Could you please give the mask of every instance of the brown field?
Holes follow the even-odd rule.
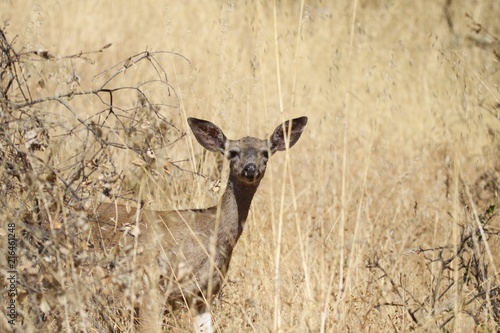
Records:
[[[113,288],[134,283],[125,272],[113,275],[101,268],[82,265],[92,255],[81,236],[85,233],[86,213],[97,201],[144,202],[148,208],[167,210],[214,205],[222,191],[213,191],[213,183],[226,175],[221,157],[203,151],[189,131],[186,117],[205,118],[219,125],[230,139],[250,135],[264,138],[283,120],[304,115],[310,118],[301,140],[289,152],[276,154],[257,193],[245,229],[233,255],[227,282],[213,310],[216,332],[500,332],[500,40],[500,0],[403,1],[377,0],[345,1],[155,1],[54,1],[0,1],[0,18],[9,43],[20,55],[17,76],[22,83],[7,86],[9,72],[2,65],[0,131],[0,279],[2,288],[0,331],[16,329],[20,332],[133,332],[131,304],[110,301]],[[15,224],[17,268],[16,326],[8,324],[8,237],[10,223]],[[192,316],[187,309],[165,316],[165,331],[190,332]],[[56,205],[63,218],[42,223],[44,213]],[[109,108],[110,94],[101,90],[114,88],[112,113]],[[149,59],[128,58],[146,51],[151,52]],[[100,94],[87,93],[100,88]]]

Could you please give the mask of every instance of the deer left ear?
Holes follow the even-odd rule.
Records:
[[[273,133],[270,138],[270,151],[273,155],[277,151],[282,151],[286,149],[286,140],[289,134],[289,148],[291,148],[299,139],[307,123],[308,118],[304,116],[299,118],[295,118],[282,124],[277,127]]]
[[[190,127],[198,142],[206,149],[210,151],[216,152],[220,152],[224,154],[227,139],[221,129],[212,123],[208,121],[195,118],[188,118],[187,120]]]

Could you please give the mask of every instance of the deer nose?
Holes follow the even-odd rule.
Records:
[[[257,167],[255,163],[250,163],[246,165],[243,170],[243,174],[245,178],[252,179],[256,176]]]

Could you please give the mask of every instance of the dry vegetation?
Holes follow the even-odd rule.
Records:
[[[276,123],[293,116],[307,115],[310,121],[301,141],[289,153],[276,155],[253,203],[249,221],[233,255],[228,280],[213,312],[219,332],[400,332],[409,331],[500,332],[500,64],[500,1],[490,0],[392,1],[388,0],[243,2],[219,1],[24,1],[0,1],[1,36],[0,103],[0,278],[2,289],[0,331],[13,329],[8,322],[9,233],[16,232],[17,328],[19,332],[132,332],[132,301],[137,295],[134,264],[112,254],[95,253],[85,237],[89,215],[96,202],[118,200],[133,206],[140,202],[153,209],[205,207],[218,201],[213,183],[223,175],[220,159],[203,151],[187,133],[186,116],[205,118],[218,123],[230,138],[268,135]],[[189,311],[185,310],[165,318],[165,329],[180,332],[191,330]]]

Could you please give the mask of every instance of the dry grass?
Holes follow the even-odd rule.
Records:
[[[86,212],[67,206],[81,204],[87,209],[93,202],[115,198],[141,200],[154,209],[205,207],[215,203],[218,195],[210,190],[213,181],[221,177],[218,158],[204,152],[187,133],[186,116],[212,119],[231,138],[268,135],[279,122],[292,116],[307,115],[310,120],[301,141],[288,153],[275,155],[253,204],[248,224],[234,252],[228,280],[215,311],[216,325],[221,332],[464,331],[499,331],[500,217],[487,208],[500,205],[500,90],[499,1],[399,1],[273,2],[151,1],[1,1],[0,18],[8,21],[7,38],[18,52],[27,52],[19,68],[29,98],[2,82],[2,134],[0,165],[1,188],[0,275],[3,286],[7,276],[7,224],[15,222],[18,238],[26,240],[18,245],[18,331],[86,331],[132,330],[130,304],[123,304],[120,313],[108,304],[113,291],[128,275],[111,275],[81,264],[93,255],[81,237],[85,230]],[[157,65],[145,58],[122,72],[116,64],[146,50],[176,52],[154,54]],[[97,89],[115,72],[119,73],[106,88],[130,87],[113,93],[114,114],[109,112],[109,94],[80,94]],[[167,327],[178,332],[189,330],[190,313],[182,310],[177,318],[167,317]],[[55,204],[60,209],[63,222],[38,223],[45,211]],[[14,110],[10,104],[57,96],[64,101],[49,101]],[[153,79],[163,81],[140,86],[147,101],[134,88]],[[0,327],[11,329],[2,310]],[[148,159],[147,148],[154,148],[156,159]],[[39,254],[34,240],[39,239],[45,250]]]

